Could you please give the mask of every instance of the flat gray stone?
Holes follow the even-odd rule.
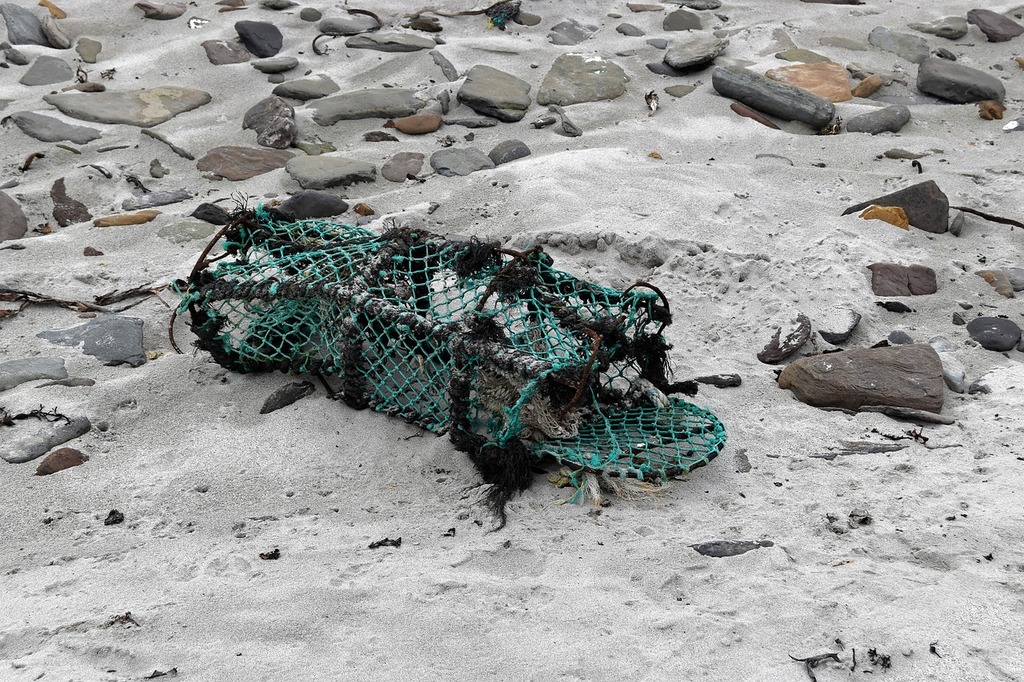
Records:
[[[13,47],[10,47],[3,50],[3,55],[10,64],[21,66],[26,66],[30,63],[28,57],[21,51]]]
[[[381,170],[382,177],[391,182],[402,183],[406,181],[410,175],[415,177],[420,172],[425,158],[424,154],[413,152],[399,152],[390,158],[383,166]]]
[[[136,2],[134,6],[142,10],[145,18],[156,20],[171,20],[180,17],[187,10],[187,5],[183,3],[156,3],[144,2]]]
[[[916,35],[898,32],[880,26],[872,30],[868,37],[869,44],[883,50],[894,53],[910,62],[919,64],[929,57],[930,51],[927,41]]]
[[[552,44],[565,46],[576,45],[590,39],[597,29],[597,26],[589,26],[581,24],[573,19],[568,19],[559,23],[552,27],[548,35],[548,39]]]
[[[470,128],[483,128],[494,127],[498,125],[499,121],[494,118],[486,116],[460,116],[456,117],[446,117],[443,121],[444,125],[453,126],[455,125]]]
[[[74,70],[62,59],[48,55],[39,55],[19,81],[22,85],[31,86],[40,86],[66,82],[74,79],[75,75]]]
[[[3,17],[7,26],[8,40],[11,44],[18,45],[29,44],[50,47],[50,44],[43,30],[41,22],[33,12],[15,3],[1,3],[0,8],[0,13]]]
[[[64,379],[68,377],[64,359],[60,357],[46,356],[12,360],[0,363],[0,391],[4,391],[26,382],[41,379]]]
[[[861,132],[874,135],[884,132],[898,133],[911,119],[911,113],[908,107],[901,105],[893,105],[878,110],[858,115],[848,120],[846,124],[847,132]]]
[[[283,36],[276,26],[267,22],[242,20],[235,23],[234,27],[239,37],[246,48],[251,54],[261,58],[273,57],[281,50],[283,43]]]
[[[718,38],[712,35],[699,35],[693,39],[685,42],[674,44],[667,50],[664,56],[664,62],[677,69],[684,69],[703,64],[709,63],[722,53],[729,44],[729,40]]]
[[[132,211],[177,203],[191,199],[193,196],[189,190],[183,188],[175,190],[153,191],[126,199],[122,203],[122,209],[128,211]]]
[[[1013,291],[1017,292],[1024,291],[1024,268],[1016,267],[1009,267],[1007,268],[1003,268],[1003,270],[1011,284]]]
[[[288,56],[279,56],[257,60],[251,63],[254,69],[266,74],[270,74],[281,73],[292,69],[298,66],[299,62],[297,58]]]
[[[100,131],[89,127],[72,125],[50,116],[34,112],[22,111],[13,113],[9,116],[21,130],[27,135],[41,141],[48,142],[68,141],[78,144],[86,144],[101,137]]]
[[[12,464],[28,462],[41,456],[60,445],[89,432],[91,424],[86,416],[75,416],[53,422],[35,419],[18,420],[16,427],[5,427],[5,438],[0,447],[0,458]]]
[[[336,121],[370,118],[395,118],[414,114],[425,105],[425,101],[418,99],[415,90],[393,88],[389,89],[367,89],[324,98],[313,101],[306,106],[313,110],[313,120],[320,125],[325,126],[333,125]]]
[[[377,32],[357,35],[349,37],[345,43],[346,47],[354,49],[368,49],[386,52],[413,52],[423,50],[429,50],[435,48],[438,44],[432,39],[414,34],[400,33],[381,33]]]
[[[164,122],[181,113],[189,111],[211,102],[211,94],[198,90],[173,86],[159,86],[151,89],[124,91],[110,91],[95,93],[68,93],[45,95],[43,100],[56,107],[63,113],[74,118],[95,122],[132,125],[148,128]]]
[[[197,169],[212,176],[234,181],[245,180],[283,167],[295,155],[290,151],[230,146],[222,146],[211,149],[197,161]]]
[[[301,156],[291,159],[285,166],[287,173],[304,189],[325,189],[333,187],[346,187],[355,183],[372,182],[376,177],[376,167],[370,163],[337,156],[319,155],[317,156]]]
[[[257,133],[257,143],[262,146],[277,149],[286,149],[294,143],[297,137],[297,126],[294,119],[294,109],[279,97],[273,95],[262,100],[249,109],[243,117],[243,129],[251,129]]]
[[[711,10],[718,9],[722,6],[720,0],[668,0],[672,3],[697,10]]]
[[[626,23],[621,23],[616,28],[616,32],[617,32],[628,37],[641,37],[645,35],[645,32],[641,29],[632,24]]]
[[[976,69],[954,62],[930,56],[921,63],[918,72],[917,87],[920,91],[954,103],[967,103],[988,100],[994,100],[1002,102],[1005,97],[1005,87],[999,79]]]
[[[374,30],[378,27],[377,22],[371,17],[364,15],[354,14],[350,14],[340,17],[331,17],[322,19],[318,26],[319,33],[344,36],[351,36]]]
[[[586,102],[615,99],[625,93],[625,83],[629,80],[624,71],[616,64],[598,57],[587,57],[577,54],[566,54],[558,57],[543,80],[537,94],[537,103],[542,105],[557,104],[562,106]]]
[[[19,203],[2,191],[0,191],[0,242],[23,237],[27,233],[28,224],[27,219],[22,210]]]
[[[305,397],[312,394],[316,391],[315,385],[308,381],[289,383],[275,390],[265,401],[260,411],[260,414],[268,414],[292,404]]]
[[[98,56],[102,49],[102,42],[90,38],[84,37],[79,39],[76,45],[76,51],[84,63],[95,63]]]
[[[248,62],[251,58],[251,54],[239,40],[228,40],[219,39],[215,40],[208,40],[201,43],[206,53],[209,62],[214,65],[222,65]]]
[[[861,42],[844,36],[827,36],[819,39],[819,44],[826,47],[836,47],[853,51],[864,51],[868,50],[868,46]]]
[[[529,92],[531,86],[521,79],[486,65],[476,65],[469,70],[464,83],[457,94],[457,99],[480,114],[493,117],[505,122],[514,122],[522,119],[531,103]]]
[[[1009,319],[988,316],[975,318],[967,323],[966,328],[969,335],[985,349],[993,351],[1008,351],[1014,348],[1022,339],[1022,330],[1016,323]]]
[[[293,195],[283,202],[277,208],[280,213],[290,216],[296,220],[332,217],[345,213],[350,205],[342,198],[329,192],[313,190],[304,190]]]
[[[82,345],[84,354],[99,358],[105,365],[112,366],[127,364],[136,368],[147,362],[143,344],[143,323],[141,319],[111,315],[101,315],[83,324],[68,329],[39,332],[36,336],[59,345],[73,347]]]
[[[921,32],[951,40],[957,40],[963,37],[968,31],[968,24],[967,19],[961,16],[952,16],[939,19],[929,22],[917,22],[908,24],[909,28]]]
[[[41,23],[44,33],[52,47],[61,50],[70,49],[72,43],[71,39],[62,28],[56,19],[47,13],[42,19]]]
[[[438,150],[431,155],[430,162],[432,168],[439,174],[445,176],[465,176],[480,170],[494,168],[495,164],[487,154],[474,147],[466,148],[451,148]]]
[[[459,79],[459,75],[457,70],[454,66],[448,59],[437,50],[432,50],[431,56],[436,65],[441,68],[442,73],[449,82],[452,82]]]
[[[186,221],[169,224],[164,226],[157,232],[157,236],[170,242],[176,244],[183,244],[198,240],[207,240],[218,230],[215,226],[205,222],[195,221]]]
[[[504,164],[530,155],[532,150],[522,141],[514,139],[510,139],[499,143],[488,152],[488,156],[496,166]]]
[[[682,31],[699,30],[703,27],[699,15],[689,11],[680,9],[667,14],[663,21],[662,27],[666,31]]]
[[[320,74],[313,77],[286,81],[276,86],[273,91],[274,95],[305,101],[322,98],[337,92],[341,89],[332,79],[325,75]]]
[[[736,66],[716,67],[712,75],[712,85],[719,94],[731,98],[760,111],[783,119],[799,121],[819,129],[830,123],[836,114],[833,103],[806,90],[773,80],[751,70]]]
[[[735,540],[731,541],[723,540],[702,543],[690,545],[691,548],[701,555],[716,558],[722,558],[736,556],[758,549],[775,546],[772,541],[749,541]]]
[[[322,19],[322,13],[315,8],[309,7],[305,7],[300,11],[299,16],[301,20],[311,23],[319,21]]]

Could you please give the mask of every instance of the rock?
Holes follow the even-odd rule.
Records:
[[[208,240],[214,233],[216,229],[208,223],[192,221],[188,221],[169,224],[163,227],[156,233],[158,237],[175,244],[183,244],[197,240]]]
[[[910,62],[919,64],[929,57],[930,51],[927,41],[915,35],[897,32],[881,26],[872,30],[868,37],[868,43],[883,50],[894,53]]]
[[[85,37],[79,39],[76,45],[76,51],[84,63],[95,63],[98,56],[102,49],[102,43],[98,41]]]
[[[1004,268],[1003,271],[1010,282],[1014,292],[1024,291],[1024,268],[1014,267],[1007,268]]]
[[[164,122],[181,113],[189,111],[211,102],[211,96],[203,91],[173,86],[159,86],[149,89],[114,92],[53,94],[44,96],[44,101],[58,108],[62,113],[77,119],[105,123],[119,123],[148,128]]]
[[[448,59],[437,50],[433,50],[430,54],[435,64],[441,68],[443,74],[448,81],[451,82],[458,80],[459,76],[457,69],[451,63]]]
[[[664,5],[647,4],[639,3],[627,3],[627,7],[634,13],[649,12],[660,12],[665,10]]]
[[[410,175],[415,176],[419,173],[422,168],[425,157],[422,153],[408,152],[399,152],[390,158],[383,166],[381,170],[381,175],[386,179],[392,182],[402,183],[406,181]]]
[[[1008,41],[1024,33],[1024,27],[1002,14],[986,9],[974,9],[967,12],[967,22],[976,25],[986,36],[989,42],[1003,42]]]
[[[5,438],[0,444],[0,458],[10,463],[24,463],[40,457],[59,445],[85,434],[92,428],[88,417],[76,416],[51,422],[44,420],[19,420],[12,434],[10,429],[6,429]]]
[[[355,183],[372,182],[376,177],[376,167],[370,163],[342,157],[319,155],[292,158],[286,165],[286,172],[304,189],[324,189],[341,186],[346,187]]]
[[[846,124],[846,132],[859,132],[874,135],[884,132],[898,133],[909,121],[911,117],[910,109],[902,105],[892,105],[881,109],[856,116],[848,120]]]
[[[414,114],[426,104],[417,97],[414,90],[392,88],[362,90],[324,98],[311,102],[307,107],[313,110],[313,120],[323,126],[333,125],[336,121],[369,118],[394,118]]]
[[[914,30],[951,40],[957,40],[963,37],[968,32],[968,22],[964,17],[956,16],[952,16],[925,23],[911,23],[907,26]]]
[[[1001,270],[993,269],[979,270],[976,274],[981,277],[996,290],[999,295],[1009,298],[1014,298],[1014,291],[1013,286],[1006,274]]]
[[[60,178],[54,182],[51,191],[51,197],[54,205],[53,214],[54,218],[60,227],[66,227],[70,225],[92,220],[93,216],[89,212],[86,206],[81,202],[68,196],[66,191],[64,178]]]
[[[775,130],[781,130],[781,128],[775,123],[760,113],[738,102],[734,102],[730,105],[730,109],[741,116],[749,118],[765,126]]]
[[[399,139],[389,133],[379,131],[370,131],[363,134],[363,139],[368,142],[397,142]]]
[[[51,16],[47,15],[42,20],[41,24],[44,32],[50,44],[53,48],[62,50],[71,48],[72,42],[70,38],[63,30],[58,23],[56,19]]]
[[[948,198],[933,181],[929,180],[890,194],[872,199],[847,208],[841,215],[845,215],[865,209],[872,204],[883,206],[898,206],[904,209],[910,225],[929,232],[940,234],[948,230],[949,210]]]
[[[348,210],[349,206],[341,197],[327,192],[312,190],[304,190],[293,195],[283,202],[277,207],[279,212],[291,216],[296,220],[301,220],[313,218],[323,218],[336,216],[344,213]]]
[[[465,176],[480,170],[494,168],[495,164],[490,157],[475,147],[466,148],[451,148],[438,150],[431,155],[430,164],[435,171],[444,176]]]
[[[738,387],[742,385],[742,378],[736,374],[717,374],[713,375],[699,376],[693,380],[700,384],[711,385],[720,388]]]
[[[782,328],[777,328],[771,340],[757,355],[759,361],[768,364],[775,364],[792,355],[802,347],[810,337],[810,331],[811,327],[809,318],[802,313],[798,313],[796,320],[796,327],[790,331],[785,339],[780,341]]]
[[[954,103],[967,103],[988,100],[1004,101],[1005,95],[1004,84],[997,78],[976,69],[942,59],[931,57],[923,61],[920,65],[917,78],[917,87],[920,91]]]
[[[842,102],[852,99],[848,75],[845,68],[838,64],[830,62],[798,64],[768,70],[765,75],[769,78],[793,86],[801,88],[832,102]]]
[[[882,87],[884,83],[884,79],[875,73],[861,80],[852,90],[851,93],[853,97],[868,98]]]
[[[939,354],[943,370],[943,379],[947,387],[956,393],[962,394],[966,392],[968,387],[966,372],[962,364],[949,352],[940,352]]]
[[[678,98],[689,94],[696,90],[696,86],[685,85],[683,84],[679,84],[666,87],[664,91],[671,96]]]
[[[340,91],[339,86],[329,77],[321,74],[311,78],[306,78],[287,81],[274,87],[273,94],[279,97],[286,97],[305,101],[325,97]]]
[[[216,65],[234,64],[248,62],[251,58],[250,53],[240,41],[236,40],[208,40],[201,43],[211,64]]]
[[[22,111],[13,113],[9,116],[21,130],[27,135],[41,141],[48,142],[68,141],[78,144],[86,144],[101,137],[100,131],[89,127],[71,125],[56,118],[34,112]]]
[[[916,312],[905,304],[898,301],[885,301],[883,302],[876,302],[876,306],[880,307],[890,312],[899,314]]]
[[[998,317],[978,317],[967,323],[966,329],[971,338],[987,350],[998,351],[1009,351],[1021,341],[1021,329],[1017,324],[1010,320]]]
[[[237,21],[234,26],[239,37],[246,48],[251,54],[261,58],[273,57],[281,50],[283,43],[283,37],[279,29],[272,24],[266,22],[250,21]]]
[[[935,272],[930,268],[920,265],[905,266],[892,263],[876,263],[868,266],[872,273],[872,289],[874,294],[878,296],[912,296],[933,294],[937,291],[937,284]]]
[[[774,57],[785,61],[798,62],[806,64],[827,63],[832,63],[832,60],[824,56],[809,50],[798,48],[792,48],[776,53]]]
[[[737,541],[720,540],[690,545],[690,547],[701,555],[715,558],[721,558],[741,555],[750,551],[762,548],[775,546],[772,541]]]
[[[50,48],[50,44],[43,30],[40,20],[29,10],[14,3],[1,3],[0,8],[0,14],[4,18],[7,29],[7,40],[14,45],[37,45]]]
[[[537,94],[537,103],[541,105],[556,104],[563,106],[586,102],[615,99],[625,93],[625,84],[629,80],[624,71],[616,64],[598,57],[587,57],[577,54],[566,54],[558,57],[543,80]]]
[[[617,32],[628,37],[641,37],[645,35],[645,32],[639,28],[629,23],[621,23],[616,28],[616,32]]]
[[[443,120],[441,115],[437,114],[413,114],[415,115],[394,119],[392,122],[394,128],[405,134],[412,135],[420,135],[432,133],[439,129]]]
[[[980,117],[985,120],[1001,120],[1006,109],[1005,105],[1000,102],[992,100],[986,100],[977,103]]]
[[[22,85],[33,86],[49,85],[74,80],[74,71],[66,62],[59,58],[47,55],[39,55],[19,81]]]
[[[68,378],[64,358],[41,356],[36,357],[12,360],[0,362],[0,391],[5,391],[26,382],[41,379],[63,379]]]
[[[668,31],[699,30],[703,27],[699,15],[689,11],[680,9],[667,14],[663,21],[662,26],[663,30]]]
[[[581,24],[573,19],[568,19],[553,26],[548,34],[548,39],[552,44],[565,46],[576,45],[590,39],[597,29],[597,26],[586,26]]]
[[[475,65],[467,74],[464,83],[457,94],[457,99],[480,114],[491,116],[505,122],[514,122],[522,119],[531,103],[529,95],[530,85],[514,76],[485,65]]]
[[[231,221],[231,215],[226,211],[215,204],[207,203],[202,203],[192,212],[191,216],[203,221],[216,225],[224,225]]]
[[[853,51],[865,51],[869,49],[865,44],[847,37],[841,36],[828,36],[819,39],[819,44],[828,47],[836,47]]]
[[[875,219],[884,221],[901,228],[909,230],[909,223],[905,211],[901,207],[895,206],[881,206],[872,204],[863,211],[858,217],[868,220]]]
[[[315,8],[309,7],[305,7],[300,11],[299,16],[301,20],[311,23],[320,21],[322,17],[322,13]]]
[[[171,20],[179,17],[186,11],[187,7],[185,4],[173,3],[164,3],[136,2],[134,6],[142,10],[145,18],[156,20]]]
[[[444,124],[448,126],[460,126],[470,128],[480,128],[495,127],[499,122],[497,119],[486,116],[462,116],[458,117],[445,117]]]
[[[50,475],[66,469],[82,465],[90,458],[80,451],[72,448],[59,448],[46,456],[36,469],[35,476],[42,476]]]
[[[109,366],[127,364],[133,367],[139,367],[147,361],[143,345],[143,323],[141,319],[111,315],[101,315],[83,324],[69,329],[39,332],[36,336],[59,345],[73,347],[83,344],[83,353],[96,357]]]
[[[800,358],[783,369],[778,381],[780,388],[791,390],[800,401],[818,407],[834,407],[853,410],[870,405],[886,405],[940,412],[943,401],[944,384],[941,360],[933,348],[925,343],[908,345],[852,350]]]
[[[854,310],[847,308],[841,308],[835,310],[824,320],[817,323],[819,336],[825,341],[833,345],[839,345],[847,341],[863,317]],[[834,331],[826,331],[822,327],[826,327]]]
[[[266,8],[277,11],[281,11],[295,7],[299,4],[290,0],[260,0],[259,5]],[[245,4],[244,0],[236,0],[239,7]]]
[[[577,137],[583,134],[582,129],[571,121],[567,116],[564,110],[558,104],[550,104],[548,110],[557,114],[560,120],[562,133],[570,137]]]
[[[658,50],[663,50],[668,48],[669,44],[668,40],[663,38],[651,38],[644,42]]]
[[[887,342],[891,345],[905,345],[914,343],[913,338],[907,333],[901,330],[893,330],[887,337]]]
[[[316,391],[314,384],[308,381],[289,383],[275,390],[265,401],[260,411],[260,414],[267,414],[292,404],[305,397],[314,393]]]
[[[516,139],[509,139],[501,142],[496,145],[488,152],[488,156],[495,166],[501,165],[530,155],[531,151],[525,143]]]
[[[27,219],[18,202],[2,191],[0,191],[0,242],[15,239],[19,239],[26,234],[28,227]]]
[[[342,17],[325,18],[321,21],[318,26],[320,33],[332,35],[349,36],[355,35],[376,29],[380,26],[373,18],[365,15],[353,14],[349,14]]]
[[[423,50],[430,50],[436,47],[437,43],[430,38],[413,34],[385,32],[387,33],[369,33],[357,35],[348,38],[345,43],[346,47],[354,49],[368,49],[386,52],[413,52]]]
[[[192,193],[186,189],[149,192],[127,199],[122,202],[122,209],[131,211],[176,203],[188,200],[192,198]]]
[[[3,55],[7,60],[11,64],[19,66],[25,66],[29,64],[28,58],[20,51],[13,47],[8,48],[3,50]],[[6,45],[9,43],[4,43],[2,44]]]
[[[718,9],[722,6],[720,0],[669,0],[674,3],[691,9],[702,10],[711,10]]]
[[[251,63],[254,69],[266,74],[275,74],[287,71],[297,67],[299,63],[297,58],[288,56],[279,56],[270,58],[257,60]]]
[[[159,159],[154,158],[150,163],[149,170],[149,175],[155,179],[159,179],[167,175],[169,172],[167,168],[163,166]]]
[[[832,102],[799,88],[772,80],[757,73],[741,67],[731,66],[715,67],[712,77],[712,85],[719,94],[735,99],[748,106],[783,119],[800,121],[818,129],[828,125],[835,117],[835,108]]]
[[[674,44],[667,50],[663,61],[675,69],[685,69],[700,65],[709,63],[722,53],[729,44],[728,39],[721,39],[710,35],[706,36],[700,35],[691,40],[682,43]]]
[[[277,149],[285,149],[292,146],[297,136],[297,128],[294,118],[294,109],[279,97],[273,95],[262,100],[249,109],[245,114],[243,120],[243,129],[251,129],[257,133],[257,143],[262,146]]]
[[[244,180],[284,167],[295,154],[282,150],[272,150],[232,146],[223,146],[213,148],[197,161],[197,169],[205,172],[212,176],[234,181]]]

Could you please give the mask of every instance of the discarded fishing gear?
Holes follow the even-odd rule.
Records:
[[[198,346],[227,368],[241,372],[276,370],[332,376],[340,380],[339,396],[352,407],[372,409],[402,418],[438,434],[448,433],[455,447],[467,452],[485,481],[492,484],[487,502],[504,526],[506,502],[530,484],[532,462],[549,455],[570,471],[578,491],[584,476],[595,474],[659,482],[710,462],[725,445],[725,428],[711,412],[665,395],[676,387],[668,382],[667,344],[662,333],[671,320],[668,302],[658,289],[641,282],[622,292],[583,281],[552,267],[552,259],[538,247],[519,252],[475,240],[455,241],[413,228],[398,228],[379,235],[363,228],[317,220],[291,221],[270,208],[238,212],[204,252],[187,280],[178,282]],[[224,238],[224,257],[206,259],[218,239]]]

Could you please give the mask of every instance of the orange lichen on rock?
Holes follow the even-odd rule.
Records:
[[[39,0],[38,5],[46,8],[54,19],[65,19],[68,14],[48,0]]]
[[[894,206],[883,206],[872,204],[859,214],[860,218],[867,220],[873,219],[885,221],[902,229],[909,230],[909,221],[905,211],[902,207]]]

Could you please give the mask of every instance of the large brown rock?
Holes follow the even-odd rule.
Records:
[[[890,406],[914,408],[937,413],[941,411],[944,394],[943,367],[938,354],[929,344],[909,344],[888,347],[853,350],[801,358],[787,366],[779,376],[779,387],[791,390],[800,401],[816,407],[833,407],[857,410],[864,406]]]
[[[830,62],[821,62],[790,65],[768,70],[765,74],[768,78],[807,90],[832,102],[841,102],[851,100],[852,96],[848,72],[843,66]]]
[[[905,266],[893,263],[876,263],[868,266],[872,273],[872,292],[878,296],[912,296],[933,294],[937,291],[937,281],[935,272],[930,268],[920,265]]]

